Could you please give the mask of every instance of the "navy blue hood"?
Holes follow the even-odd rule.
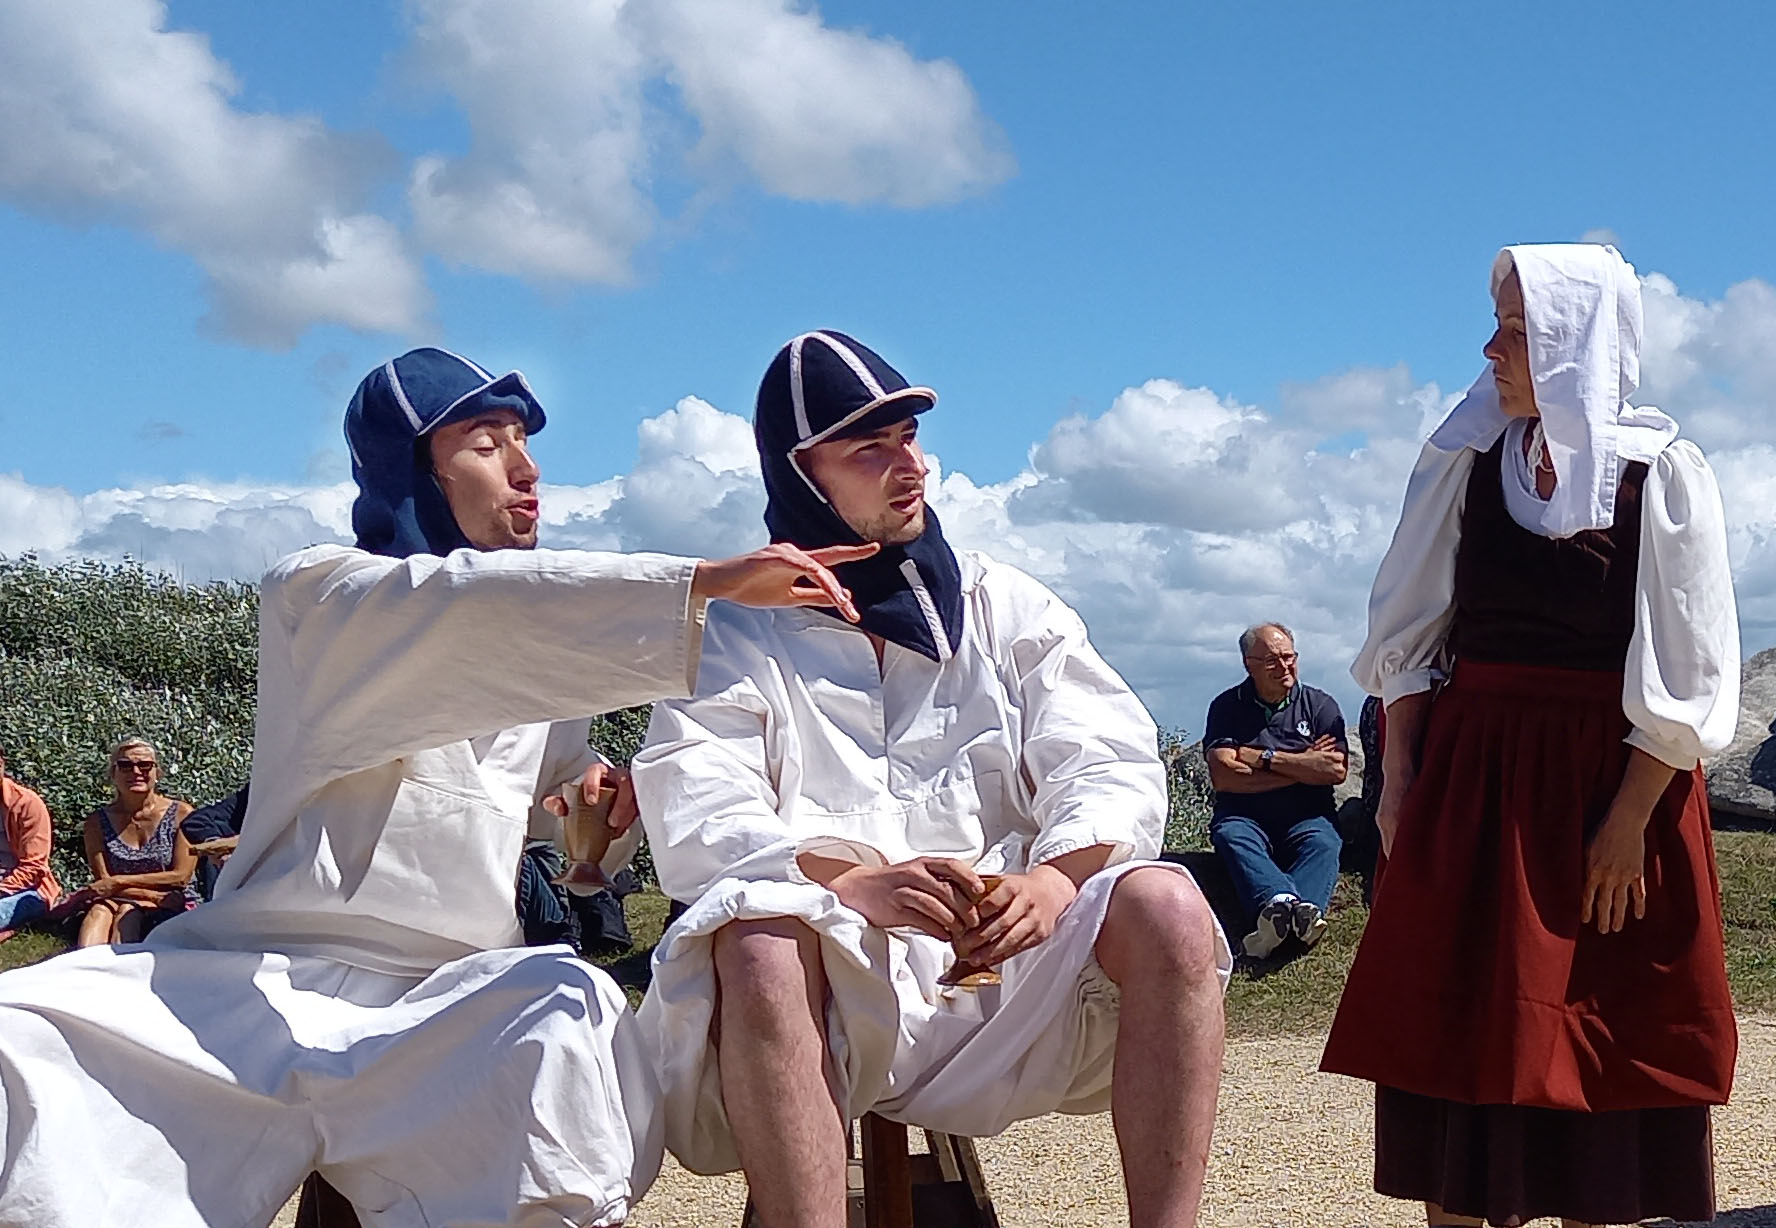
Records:
[[[754,426],[767,495],[765,520],[772,539],[808,549],[860,543],[863,539],[846,524],[809,478],[795,453],[811,444],[871,432],[934,407],[936,392],[912,385],[875,353],[843,333],[825,330],[801,335],[782,347],[768,368],[759,390]],[[924,533],[908,545],[887,545],[871,558],[833,568],[837,577],[851,592],[865,629],[941,663],[949,658],[961,640],[962,620],[960,569],[933,510],[926,504]]]
[[[466,358],[432,347],[414,349],[376,368],[361,381],[346,411],[345,430],[359,494],[353,506],[352,521],[359,549],[401,558],[416,553],[441,555],[469,546],[431,469],[426,437],[440,426],[491,410],[508,409],[520,414],[530,436],[542,431],[547,417],[521,372],[496,377]]]

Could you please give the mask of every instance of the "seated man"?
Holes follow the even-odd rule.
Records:
[[[1079,617],[1034,579],[974,552],[954,553],[924,501],[926,470],[915,419],[936,401],[863,346],[838,333],[808,333],[783,348],[763,378],[755,422],[773,539],[810,549],[840,542],[881,542],[881,554],[837,570],[856,596],[861,627],[816,610],[754,617],[712,610],[694,699],[659,704],[632,771],[662,888],[690,907],[662,939],[640,1020],[662,1063],[668,1146],[694,1172],[744,1170],[763,1225],[844,1225],[847,1122],[869,1112],[956,1135],[985,1135],[1043,1113],[1113,1110],[1134,1226],[1194,1224],[1213,1122],[1223,1036],[1222,995],[1232,957],[1208,907],[1182,867],[1156,861],[1168,797],[1152,719],[1092,646]],[[945,988],[939,981],[954,956],[1001,971],[999,986]]]
[[[352,517],[360,545],[311,547],[276,564],[261,591],[258,704],[249,811],[211,903],[161,927],[146,945],[90,948],[0,976],[0,1224],[182,1227],[267,1224],[311,1169],[340,1190],[368,1225],[618,1224],[654,1177],[661,1156],[656,1080],[620,990],[562,947],[521,948],[514,893],[527,827],[564,782],[594,793],[605,772],[585,745],[589,714],[687,691],[696,673],[705,599],[850,604],[819,561],[783,547],[726,562],[536,550],[538,471],[527,450],[545,415],[520,374],[498,376],[441,350],[419,349],[381,366],[362,382],[346,416],[359,494]]]
[[[43,799],[33,790],[7,776],[4,748],[0,748],[0,936],[43,918],[61,895],[50,865],[53,837],[51,818]]]
[[[1335,700],[1328,693],[1298,682],[1298,657],[1289,628],[1273,622],[1246,629],[1238,643],[1249,676],[1243,683],[1220,694],[1210,705],[1202,737],[1215,795],[1209,839],[1226,864],[1252,927],[1242,942],[1246,955],[1266,959],[1291,939],[1311,949],[1327,930],[1326,912],[1338,874],[1341,842],[1334,820],[1333,788],[1346,778],[1347,749],[1345,725]]]

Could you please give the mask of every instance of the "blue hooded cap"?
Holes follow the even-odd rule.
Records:
[[[429,449],[421,443],[437,427],[492,410],[511,410],[520,415],[530,436],[543,430],[545,413],[522,374],[515,371],[496,377],[470,360],[440,349],[425,346],[408,352],[376,368],[361,381],[346,411],[345,430],[359,493],[351,516],[359,549],[401,558],[416,553],[443,555],[471,545],[464,536],[431,469]]]
[[[840,332],[824,330],[801,335],[783,347],[769,366],[759,389],[754,427],[767,494],[765,520],[772,539],[811,549],[862,541],[815,486],[797,454],[812,444],[869,433],[933,408],[937,395],[931,388],[909,385],[902,375],[867,347]],[[963,620],[960,569],[934,511],[927,504],[923,534],[906,545],[887,545],[870,558],[834,567],[835,576],[851,591],[863,628],[939,662],[949,659],[960,640]]]

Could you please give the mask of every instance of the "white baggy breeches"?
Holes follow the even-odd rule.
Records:
[[[666,1100],[667,1141],[675,1157],[691,1171],[716,1174],[740,1167],[723,1103],[717,1054],[710,1032],[717,998],[713,948],[714,934],[729,922],[792,916],[819,934],[828,989],[827,1034],[835,1068],[830,1073],[842,1108],[852,1120],[869,1111],[928,1129],[969,1136],[995,1135],[1016,1121],[1056,1112],[1093,1113],[1108,1110],[1121,995],[1094,958],[1115,883],[1129,871],[1148,867],[1185,875],[1183,867],[1165,862],[1127,862],[1088,877],[1050,938],[1004,963],[1002,985],[977,991],[944,988],[936,982],[953,955],[947,944],[920,933],[897,934],[873,927],[824,888],[810,884],[722,880],[691,906],[665,934],[656,952],[653,984],[639,1014],[643,1031],[657,1056]],[[1223,988],[1232,970],[1231,950],[1216,927]]]
[[[353,1203],[368,1228],[522,1225],[620,1224],[658,1172],[662,1149],[657,1083],[620,989],[562,947],[485,951],[447,964],[423,979],[386,975],[315,957],[133,946],[82,950],[0,976],[0,1224],[53,1228],[264,1228],[310,1170],[319,1172]]]

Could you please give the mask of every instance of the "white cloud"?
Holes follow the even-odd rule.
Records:
[[[568,7],[536,0],[414,0],[416,66],[423,78],[455,97],[471,127],[470,147],[459,156],[427,155],[414,164],[408,195],[421,241],[455,263],[543,282],[629,283],[635,254],[662,227],[660,196],[695,191],[698,178],[724,178],[737,166],[768,192],[798,200],[915,207],[951,201],[996,184],[1012,172],[999,131],[985,118],[963,73],[949,61],[920,61],[892,40],[827,27],[814,10],[783,0],[600,0]],[[660,90],[662,81],[677,86],[676,101]]]
[[[528,0],[414,0],[415,42],[419,72],[454,96],[471,128],[471,148],[459,157],[425,156],[414,165],[409,195],[418,235],[425,244],[457,263],[534,279],[621,284],[631,279],[630,255],[655,229],[654,208],[646,189],[650,150],[642,88],[650,62],[625,20],[622,0],[599,0],[571,6]]]
[[[1208,698],[1239,676],[1233,640],[1251,622],[1279,618],[1296,630],[1309,681],[1355,700],[1345,669],[1363,637],[1368,586],[1398,518],[1401,496],[1421,438],[1452,396],[1391,368],[1347,371],[1283,390],[1275,414],[1161,378],[1127,389],[1098,415],[1069,417],[1032,445],[1030,465],[1007,481],[984,485],[932,458],[931,498],[955,544],[985,550],[1038,576],[1081,611],[1101,649],[1167,723],[1197,727]],[[1755,400],[1764,369],[1750,337],[1776,338],[1775,296],[1763,282],[1743,283],[1715,302],[1688,299],[1657,277],[1649,279],[1647,366],[1679,366],[1667,406],[1709,453],[1723,487],[1746,651],[1776,644],[1776,429]],[[199,580],[212,575],[253,576],[276,555],[314,540],[349,538],[350,487],[162,487],[78,495],[0,475],[0,553],[39,548],[50,558],[133,554]],[[545,545],[721,555],[763,543],[763,495],[749,423],[694,396],[639,425],[638,458],[631,472],[588,486],[545,487]],[[1694,431],[1690,397],[1711,397],[1720,414]]]
[[[412,65],[420,78],[453,100],[470,128],[465,151],[425,153],[405,168],[409,220],[376,212],[374,194],[404,174],[400,159],[382,138],[335,133],[315,116],[248,111],[236,102],[242,86],[199,32],[170,30],[163,0],[63,0],[0,5],[0,191],[0,199],[60,222],[122,224],[190,256],[206,274],[212,329],[247,344],[286,348],[316,323],[398,335],[422,329],[431,301],[414,243],[458,264],[544,283],[626,285],[636,280],[635,256],[669,224],[673,201],[693,200],[739,176],[773,194],[806,201],[915,207],[953,201],[1004,180],[1012,160],[960,69],[948,60],[920,60],[891,39],[829,28],[812,8],[787,0],[412,0]]]
[[[199,34],[166,30],[167,10],[158,0],[60,0],[53,4],[0,4],[0,132],[0,197],[59,220],[114,222],[143,229],[161,244],[189,253],[208,275],[214,328],[241,340],[271,346],[290,345],[311,323],[328,322],[366,330],[400,330],[414,326],[427,308],[420,273],[393,225],[364,207],[393,157],[379,142],[341,137],[311,117],[244,112],[231,102],[239,85]]]
[[[981,113],[968,79],[952,61],[920,61],[896,41],[826,26],[816,11],[785,0],[662,0],[637,7],[702,133],[696,156],[706,163],[735,158],[769,191],[797,200],[914,207],[949,202],[992,186],[1009,176],[1014,166],[1002,135]]]

